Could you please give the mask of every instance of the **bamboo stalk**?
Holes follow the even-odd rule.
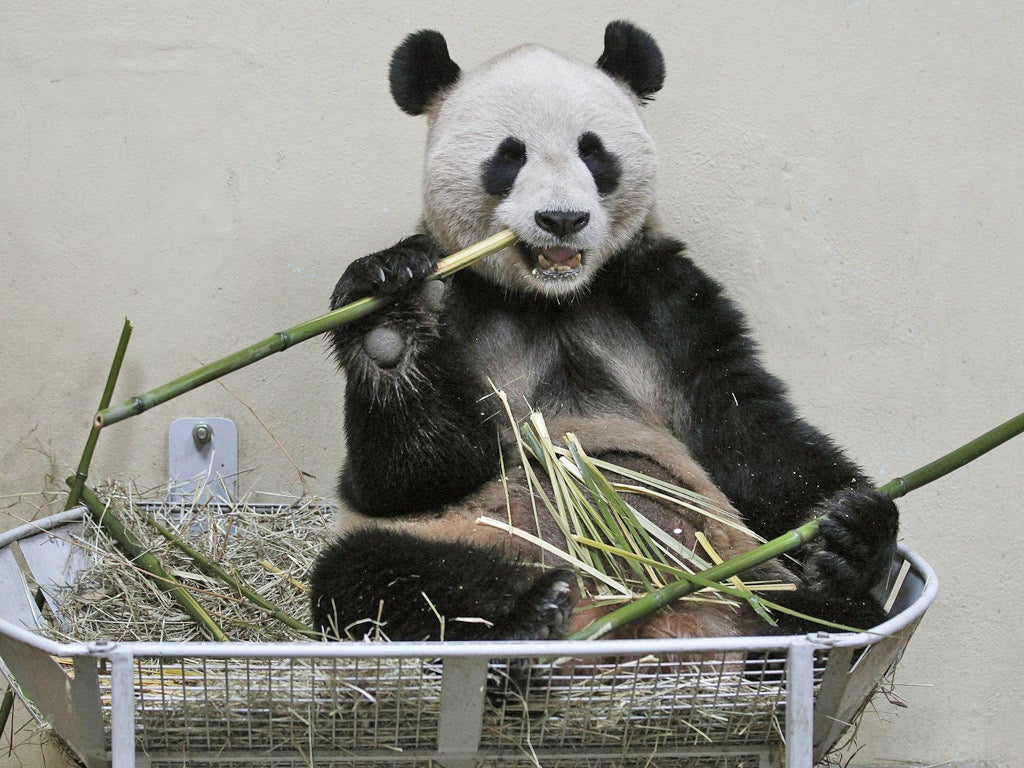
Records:
[[[931,462],[901,477],[897,477],[880,487],[879,490],[894,500],[967,464],[1016,436],[1024,432],[1024,412],[1016,416],[958,448]]]
[[[1024,412],[934,461],[883,485],[878,490],[892,499],[896,499],[963,466],[1014,437],[1024,432]],[[672,603],[700,588],[698,579],[686,578],[672,583],[602,617],[569,636],[570,640],[597,639]],[[818,533],[820,519],[814,519],[751,550],[699,574],[699,581],[720,582],[773,558],[791,551],[814,538]]]
[[[8,685],[6,691],[0,704],[0,736],[6,728],[6,727],[12,712],[15,699],[15,693],[12,685]]]
[[[101,425],[94,421],[75,475],[72,480],[70,490],[65,509],[69,510],[78,505],[101,429]],[[128,343],[133,329],[131,322],[125,318],[119,340],[104,389],[100,399],[99,410],[103,410],[109,407]]]
[[[694,576],[688,576],[649,593],[642,597],[600,618],[569,636],[569,640],[580,640],[597,639],[628,624],[643,618],[665,606],[706,586],[708,582],[718,583],[784,553],[788,552],[812,539],[818,533],[819,523],[816,519],[805,524],[719,565],[714,566]]]
[[[188,556],[203,573],[219,580],[237,593],[268,613],[274,618],[303,635],[315,639],[322,639],[322,635],[271,602],[254,590],[240,578],[235,576],[186,542],[178,535],[151,516],[147,516],[146,521],[168,541]]]
[[[188,615],[209,633],[214,640],[227,641],[228,637],[209,614],[181,584],[169,574],[157,557],[145,547],[112,510],[100,500],[92,490],[83,486],[81,494],[82,499],[96,522],[100,525],[113,537],[124,552],[133,560],[134,564],[146,572],[157,586],[171,595]]]
[[[7,722],[10,718],[10,714],[14,707],[14,686],[8,684],[7,689],[3,695],[3,699],[0,703],[0,737],[7,728]]]
[[[115,406],[101,408],[94,419],[95,427],[99,429],[129,418],[207,383],[320,334],[370,314],[391,301],[391,297],[366,297],[276,334],[149,391],[133,397]],[[515,242],[517,236],[509,230],[505,230],[440,260],[435,271],[428,279],[441,279]]]

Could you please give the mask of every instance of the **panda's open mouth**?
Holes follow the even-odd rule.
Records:
[[[559,246],[538,249],[534,254],[535,264],[532,269],[532,274],[543,279],[563,279],[576,276],[582,269],[583,253],[577,249]]]

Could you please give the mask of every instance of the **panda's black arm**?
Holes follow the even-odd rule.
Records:
[[[347,381],[345,426],[348,452],[339,487],[342,497],[360,513],[375,516],[390,516],[431,510],[459,499],[491,477],[499,463],[497,441],[493,424],[483,422],[475,396],[476,382],[469,379],[467,367],[457,359],[458,350],[451,348],[420,356],[416,379],[396,396],[382,399],[371,382],[352,376]]]
[[[892,501],[878,492],[860,470],[830,439],[795,415],[780,384],[763,371],[753,358],[737,360],[720,372],[697,376],[689,391],[691,415],[687,438],[696,459],[705,467],[755,531],[770,539],[814,517],[823,517],[820,538],[812,543],[802,558],[807,579],[827,591],[848,594],[864,593],[884,574],[893,555],[898,513]]]
[[[677,392],[685,393],[672,426],[755,531],[770,538],[817,516],[825,516],[821,535],[803,561],[809,581],[846,593],[865,591],[887,567],[895,541],[897,513],[892,501],[878,493],[856,465],[825,435],[798,417],[781,383],[763,368],[741,314],[716,283],[681,254],[681,246],[671,241],[655,241],[637,250],[638,258],[630,270],[633,288],[625,299],[648,338],[658,339]],[[636,275],[649,276],[637,282]]]
[[[331,300],[332,309],[366,295],[389,295],[394,301],[380,312],[334,331],[330,338],[337,360],[346,372],[345,428],[348,451],[339,486],[340,495],[354,508],[365,515],[388,516],[429,510],[458,499],[490,477],[499,465],[494,427],[480,419],[479,382],[470,375],[461,344],[453,343],[443,318],[444,286],[439,282],[423,283],[443,254],[434,240],[426,235],[414,235],[393,246],[353,262],[339,280]]]

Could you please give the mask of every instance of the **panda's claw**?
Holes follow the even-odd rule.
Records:
[[[330,305],[335,309],[355,299],[367,296],[398,296],[422,284],[435,267],[437,256],[431,241],[423,236],[412,236],[389,248],[363,257],[351,263],[337,284]]]
[[[560,638],[564,636],[572,608],[572,582],[574,577],[573,570],[566,568],[554,568],[545,572],[518,601],[507,625],[500,633],[504,639],[543,639]]]

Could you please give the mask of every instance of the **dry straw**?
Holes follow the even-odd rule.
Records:
[[[82,495],[90,510],[81,544],[90,554],[91,564],[80,576],[76,588],[65,593],[56,613],[66,621],[52,629],[65,640],[177,640],[226,639],[265,642],[320,638],[302,619],[308,615],[308,595],[303,580],[312,559],[330,535],[328,507],[313,498],[298,499],[266,511],[267,505],[233,504],[195,504],[174,507],[154,498],[144,499],[120,484],[93,492],[87,487]]]

